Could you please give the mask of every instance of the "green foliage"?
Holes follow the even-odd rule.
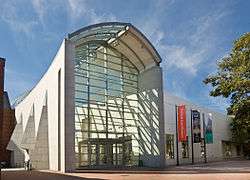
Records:
[[[213,86],[213,90],[210,93],[211,96],[221,96],[231,99],[231,104],[228,110],[228,114],[233,115],[232,125],[232,130],[233,136],[236,141],[240,143],[246,142],[250,143],[250,32],[248,32],[235,41],[233,47],[229,56],[221,59],[218,64],[218,68],[217,73],[213,75],[209,75],[204,81],[205,84],[210,84]]]

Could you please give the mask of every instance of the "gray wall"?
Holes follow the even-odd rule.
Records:
[[[140,116],[139,120],[140,124],[139,136],[140,138],[139,145],[141,149],[141,157],[140,157],[143,161],[143,166],[154,167],[159,167],[164,166],[165,161],[164,156],[165,152],[164,143],[164,128],[163,97],[162,70],[160,66],[155,66],[143,72],[139,75],[139,96],[138,94]]]
[[[64,128],[65,128],[64,132],[65,144],[65,155],[64,153],[65,161],[64,159],[65,163],[64,171],[69,172],[75,170],[76,163],[75,154],[75,115],[74,94],[75,90],[74,67],[74,47],[73,43],[70,42],[70,40],[66,40],[66,44],[65,65],[65,118],[64,122],[65,124]]]

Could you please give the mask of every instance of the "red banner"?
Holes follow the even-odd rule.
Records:
[[[178,141],[180,142],[187,141],[186,123],[186,112],[185,105],[182,105],[178,106]]]

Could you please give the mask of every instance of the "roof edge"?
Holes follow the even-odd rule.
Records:
[[[154,46],[149,40],[140,30],[130,23],[118,22],[102,22],[104,23],[99,23],[87,26],[73,32],[68,34],[68,37],[69,39],[80,34],[80,33],[91,29],[97,27],[112,25],[128,26],[132,28],[137,32],[139,33],[142,38],[146,41],[153,50],[158,58],[159,59],[159,63],[163,62],[162,61],[162,59],[160,55]]]
[[[81,32],[86,31],[93,28],[102,26],[115,25],[127,26],[131,26],[133,25],[129,23],[117,22],[102,22],[104,23],[91,24],[93,25],[86,26],[77,30],[73,32],[68,34],[68,37],[69,39],[75,36],[80,34]]]

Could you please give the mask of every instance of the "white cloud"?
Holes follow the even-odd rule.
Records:
[[[44,25],[44,17],[46,13],[46,12],[45,0],[32,0],[31,2],[34,9],[38,16],[40,22]],[[51,4],[47,2],[46,2],[47,4]]]
[[[31,31],[32,33],[32,29],[38,24],[37,22],[33,20],[22,19],[21,20],[20,15],[17,10],[17,5],[15,1],[11,1],[11,0],[9,1],[1,2],[2,8],[1,6],[0,17],[3,22],[5,22],[9,26],[11,30],[16,32],[23,33],[28,36],[32,36]]]
[[[220,21],[224,20],[222,18],[226,16],[227,15],[227,11],[223,10],[222,10],[213,11],[201,17],[194,21],[193,19],[193,23],[195,27],[196,25],[196,29],[195,33],[190,36],[190,41],[191,39],[192,44],[196,44],[200,45],[201,44],[209,44],[210,46],[209,42],[205,43],[203,41],[204,39],[212,41],[210,40],[213,40],[214,42],[216,36],[215,31],[214,33],[215,26],[219,25]],[[211,34],[215,35],[215,36],[211,36]]]
[[[167,63],[167,69],[174,67],[179,68],[177,69],[183,70],[184,73],[187,74],[195,75],[197,72],[197,67],[200,63],[205,53],[205,50],[201,49],[200,51],[195,52],[191,52],[184,46],[178,46],[172,45],[170,46],[160,45],[159,48],[161,52],[166,52],[166,54],[164,58],[167,59],[166,65]]]
[[[171,84],[173,91],[174,89],[174,92],[170,92],[177,96],[180,97],[181,97],[186,100],[189,100],[188,96],[186,95],[185,91],[183,91],[185,88],[185,83],[182,83],[178,81],[173,80],[172,82],[171,80]]]
[[[37,16],[37,18],[32,16],[27,17],[23,19],[22,13],[19,8],[20,4],[19,5],[17,1],[12,0],[0,2],[2,7],[0,13],[0,19],[9,25],[12,30],[16,32],[20,32],[30,36],[32,35],[32,32],[37,25],[41,25],[45,28],[45,17],[51,15],[49,11],[54,11],[56,8],[61,10],[67,12],[67,14],[70,18],[72,22],[77,22],[78,24],[81,19],[85,20],[88,24],[92,24],[101,22],[110,21],[115,21],[118,19],[111,13],[97,13],[97,11],[84,0],[61,0],[56,2],[48,0],[33,0],[27,1],[32,5],[33,9]]]
[[[223,19],[227,13],[227,12],[223,10],[217,11],[212,10],[210,13],[200,17],[196,19],[189,20],[182,28],[187,30],[169,32],[164,32],[162,26],[166,23],[161,21],[161,13],[156,11],[150,18],[141,25],[143,30],[151,40],[161,55],[163,60],[164,65],[167,70],[174,68],[181,70],[190,75],[195,76],[197,72],[204,62],[208,61],[207,56],[212,53],[218,40],[217,41],[218,36],[217,36],[215,28]],[[170,34],[176,38],[174,39],[181,39],[184,43],[174,44],[169,44],[168,42]],[[175,2],[170,1],[168,6],[170,6]],[[185,27],[186,24],[189,25]]]
[[[166,22],[173,20],[167,16],[168,9],[176,2],[171,1],[167,4],[161,0],[159,0],[156,7],[157,11],[155,11],[144,21],[139,25],[147,36],[151,40],[162,57],[163,61],[164,76],[165,80],[168,80],[167,87],[166,88],[172,91],[175,95],[205,106],[225,112],[226,107],[228,107],[228,103],[226,99],[221,97],[213,97],[209,96],[209,90],[207,87],[201,88],[197,95],[193,94],[188,87],[192,84],[195,88],[197,86],[192,82],[202,68],[209,66],[210,67],[215,68],[216,64],[216,58],[220,58],[225,52],[218,53],[217,49],[220,39],[220,33],[218,28],[224,19],[225,16],[229,13],[228,9],[219,7],[219,8],[206,11],[204,14],[197,17],[190,16],[194,18],[176,25],[176,27],[172,27],[166,26]],[[167,15],[166,17],[162,17],[163,14]],[[211,55],[214,59],[211,62]],[[170,75],[173,78],[168,78]],[[164,9],[165,13],[162,13]],[[171,75],[168,73],[174,73]],[[178,77],[173,77],[174,75]]]
[[[116,17],[111,13],[100,13],[85,0],[62,0],[58,1],[44,0],[27,0],[25,6],[29,5],[34,9],[35,16],[30,15],[28,16],[23,16],[24,10],[20,6],[25,4],[21,2],[13,0],[3,1],[0,0],[1,8],[0,15],[0,19],[8,25],[13,32],[22,33],[27,37],[32,38],[38,33],[37,28],[40,26],[44,27],[38,31],[41,32],[46,36],[50,36],[51,32],[48,31],[45,20],[48,20],[48,17],[51,18],[52,13],[55,13],[60,10],[60,11],[65,12],[68,17],[70,17],[69,28],[70,30],[75,24],[79,24],[79,22],[85,21],[85,24],[91,24],[108,21],[117,21]]]
[[[85,0],[68,0],[69,7],[69,11],[70,15],[72,18],[76,18],[76,19],[86,14],[87,14],[88,11],[87,10]]]
[[[116,17],[112,14],[110,13],[106,13],[98,14],[94,8],[89,6],[87,2],[84,0],[68,0],[69,8],[69,16],[74,20],[80,20],[78,19],[83,18],[88,21],[87,22],[91,24],[107,21],[116,21]]]

